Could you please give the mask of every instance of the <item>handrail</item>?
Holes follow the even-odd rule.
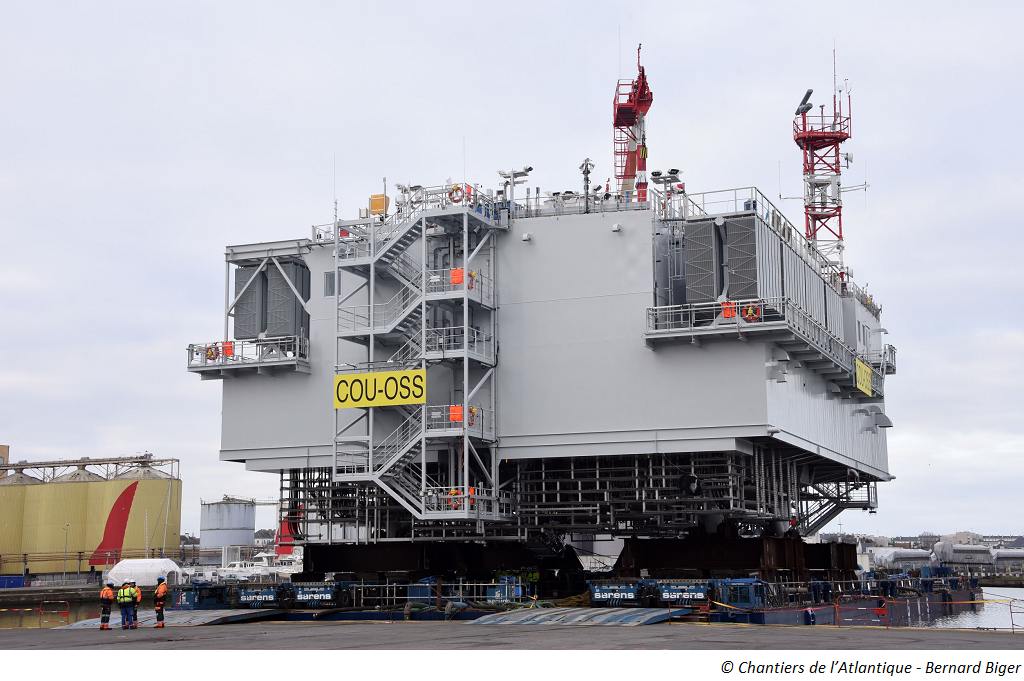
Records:
[[[465,327],[460,326],[456,327],[430,328],[425,329],[426,341],[425,352],[457,352],[465,350],[493,359],[494,349],[493,339],[487,334],[474,328],[468,329],[468,339]]]
[[[418,299],[421,293],[418,287],[418,280],[415,287],[404,286],[389,300],[383,303],[376,303],[372,305],[373,311],[374,331],[386,330],[406,315],[411,304]],[[369,329],[371,305],[367,304],[356,305],[343,307],[338,309],[338,329],[354,331],[365,329]]]
[[[210,343],[192,343],[187,346],[187,367],[224,366],[236,366],[254,363],[270,363],[275,362],[288,363],[308,360],[309,352],[309,340],[301,336],[286,336],[262,339],[217,341]]]
[[[662,219],[682,219],[707,215],[747,212],[754,212],[804,260],[823,276],[828,284],[839,292],[844,284],[848,286],[853,283],[841,274],[835,263],[829,260],[805,234],[802,229],[798,229],[756,186],[693,193],[674,193],[666,200],[664,193],[656,189],[650,190],[656,202],[662,209]]]
[[[426,405],[426,430],[466,430],[481,437],[492,437],[494,433],[494,416],[492,411],[479,405],[469,405],[464,408],[463,404],[441,405],[432,405]]]
[[[473,291],[480,295],[482,300],[489,301],[493,295],[493,282],[490,277],[475,269],[463,268],[427,269],[427,294],[438,294],[456,292],[461,292],[466,290]]]
[[[479,185],[454,183],[439,186],[418,188],[404,193],[396,200],[397,211],[382,221],[348,225],[336,224],[335,229],[347,231],[348,236],[340,237],[339,259],[349,259],[371,257],[390,247],[395,237],[413,226],[422,214],[430,210],[469,207],[492,221],[496,216],[494,199],[479,189]]]
[[[835,113],[831,115],[804,115],[796,117],[793,124],[794,135],[799,137],[808,136],[819,136],[824,135],[829,136],[837,134],[849,136],[851,127],[851,116]]]
[[[395,462],[408,447],[412,439],[421,435],[423,424],[421,408],[416,408],[402,423],[378,444],[374,448],[374,472],[380,472],[386,470]]]
[[[819,351],[850,375],[855,375],[856,359],[862,362],[871,370],[872,391],[882,394],[884,376],[873,367],[870,357],[861,355],[817,321],[813,316],[788,297],[779,297],[742,301],[727,301],[655,307],[647,308],[647,333],[656,333],[670,331],[692,331],[725,327],[750,330],[757,328],[761,324],[783,321]],[[756,309],[754,321],[744,320],[742,308],[753,305]]]
[[[583,214],[587,212],[597,214],[611,212],[640,211],[647,210],[653,206],[652,202],[626,201],[621,197],[613,196],[608,199],[592,197],[586,202],[583,195],[572,194],[567,199],[561,195],[541,200],[540,197],[520,200],[516,200],[513,219]]]

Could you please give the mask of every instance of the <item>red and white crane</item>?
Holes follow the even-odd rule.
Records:
[[[636,201],[647,201],[647,181],[646,174],[647,150],[645,128],[645,118],[653,101],[653,95],[649,87],[644,68],[640,64],[640,46],[638,46],[638,76],[633,80],[618,80],[613,106],[615,173],[618,194],[626,201],[631,201],[635,189]]]

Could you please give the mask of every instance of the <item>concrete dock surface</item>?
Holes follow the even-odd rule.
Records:
[[[262,622],[193,627],[143,628],[129,631],[70,628],[0,630],[0,649],[95,649],[98,644],[109,649],[229,650],[242,649],[400,649],[521,650],[560,649],[575,650],[654,649],[767,650],[864,649],[877,650],[1024,650],[1024,634],[992,631],[921,628],[892,628],[861,627],[843,628],[807,626],[790,627],[728,624],[661,624],[639,627],[535,626],[498,625],[474,626],[460,622],[324,622]]]

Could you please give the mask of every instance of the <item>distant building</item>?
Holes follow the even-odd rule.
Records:
[[[1010,545],[1022,538],[1015,535],[986,535],[982,537],[981,543],[991,548],[1017,548]]]
[[[260,547],[264,546],[273,545],[275,537],[275,531],[271,529],[263,529],[256,531],[254,537],[255,545]]]
[[[982,545],[983,536],[979,534],[968,531],[959,531],[952,534],[946,534],[941,536],[941,541],[948,542],[952,544],[965,546],[970,545]]]

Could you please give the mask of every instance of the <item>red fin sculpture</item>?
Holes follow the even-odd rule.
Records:
[[[104,565],[117,561],[123,549],[124,537],[138,482],[133,482],[118,496],[109,513],[106,523],[102,540],[90,558],[89,565]]]

